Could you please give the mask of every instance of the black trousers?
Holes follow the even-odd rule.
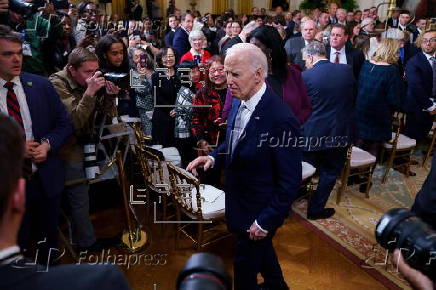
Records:
[[[331,192],[334,187],[337,178],[345,164],[347,148],[333,148],[325,150],[309,152],[305,152],[303,155],[303,160],[314,166],[319,171],[319,180],[317,189],[310,200],[307,212],[311,214],[316,214],[321,212],[324,208],[327,202]]]
[[[268,289],[275,289],[279,290],[284,289],[289,289],[284,280],[282,272],[272,242],[273,234],[269,234],[266,238],[258,241],[253,241],[249,239],[248,234],[238,234],[236,242],[236,254],[234,262],[234,280],[235,290],[258,289],[257,276],[260,272]]]
[[[62,252],[58,247],[58,227],[59,219],[61,194],[51,198],[45,196],[37,171],[26,184],[26,210],[21,225],[18,236],[18,243],[25,256],[33,260],[37,259],[39,264],[46,265],[55,263]]]

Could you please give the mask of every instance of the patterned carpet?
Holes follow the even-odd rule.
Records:
[[[330,219],[314,221],[306,220],[307,200],[301,200],[294,203],[293,207],[298,219],[313,229],[349,258],[360,265],[388,288],[393,289],[411,289],[402,278],[386,257],[387,252],[376,243],[374,231],[377,223],[383,213],[389,209],[402,207],[409,208],[413,203],[415,195],[422,185],[429,171],[430,161],[426,167],[412,166],[411,170],[418,174],[414,177],[407,178],[397,171],[391,170],[386,184],[381,184],[381,179],[385,168],[377,165],[373,178],[373,185],[370,192],[370,199],[365,198],[365,194],[358,192],[358,186],[348,186],[339,205],[336,204],[336,188],[331,195],[327,207],[334,207],[337,213]],[[420,156],[417,156],[416,160],[420,160]]]

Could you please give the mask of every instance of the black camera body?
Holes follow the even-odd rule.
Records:
[[[42,0],[33,1],[32,3],[29,3],[24,0],[10,0],[9,3],[9,9],[14,12],[21,15],[28,16],[32,15],[32,14],[37,12],[38,8],[42,7],[45,5],[46,1]]]
[[[390,210],[383,215],[376,227],[375,233],[377,242],[385,248],[392,252],[395,249],[400,249],[405,260],[410,266],[420,271],[434,281],[436,281],[436,232],[427,224],[420,219],[412,212],[403,208],[396,208]]]
[[[103,72],[103,75],[106,81],[109,81],[113,83],[121,89],[125,89],[129,88],[129,75],[128,73],[108,72]]]

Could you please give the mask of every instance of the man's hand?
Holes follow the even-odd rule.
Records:
[[[430,115],[436,115],[436,109],[432,111],[429,111]]]
[[[120,90],[120,88],[113,83],[109,81],[106,81],[106,87],[105,85],[106,90],[106,94],[111,95],[118,95],[118,94]]]
[[[85,94],[92,96],[94,96],[98,90],[100,90],[104,85],[105,87],[105,80],[103,76],[102,78],[102,72],[98,71],[91,77],[86,80],[87,86],[87,90],[86,88]]]
[[[419,271],[411,267],[405,262],[400,250],[396,249],[393,254],[392,259],[393,264],[397,267],[399,271],[412,286],[415,289],[424,290],[428,290],[435,289],[435,284],[426,276]]]
[[[205,171],[212,167],[213,163],[211,158],[207,156],[199,156],[201,157],[197,157],[196,159],[189,163],[186,169],[188,171],[192,172],[194,176],[198,176],[198,174],[196,170],[196,168],[202,167],[204,170]]]
[[[7,13],[9,10],[9,0],[0,0],[0,13]]]
[[[249,230],[246,231],[248,232],[251,240],[260,240],[266,237],[268,235],[258,227],[254,221],[252,225],[251,225]]]
[[[32,140],[26,140],[25,145],[25,158],[32,158],[33,156],[34,150],[40,145],[39,143]]]
[[[32,156],[32,160],[36,163],[41,163],[46,161],[48,152],[49,151],[49,147],[48,143],[44,142],[42,142],[39,146],[34,149]]]

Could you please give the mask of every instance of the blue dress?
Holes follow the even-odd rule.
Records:
[[[358,83],[358,93],[356,101],[356,109],[357,135],[359,139],[375,141],[389,141],[392,137],[392,116],[393,112],[402,110],[405,99],[405,91],[404,84],[400,76],[399,70],[396,65],[375,65],[366,60],[362,67]]]

